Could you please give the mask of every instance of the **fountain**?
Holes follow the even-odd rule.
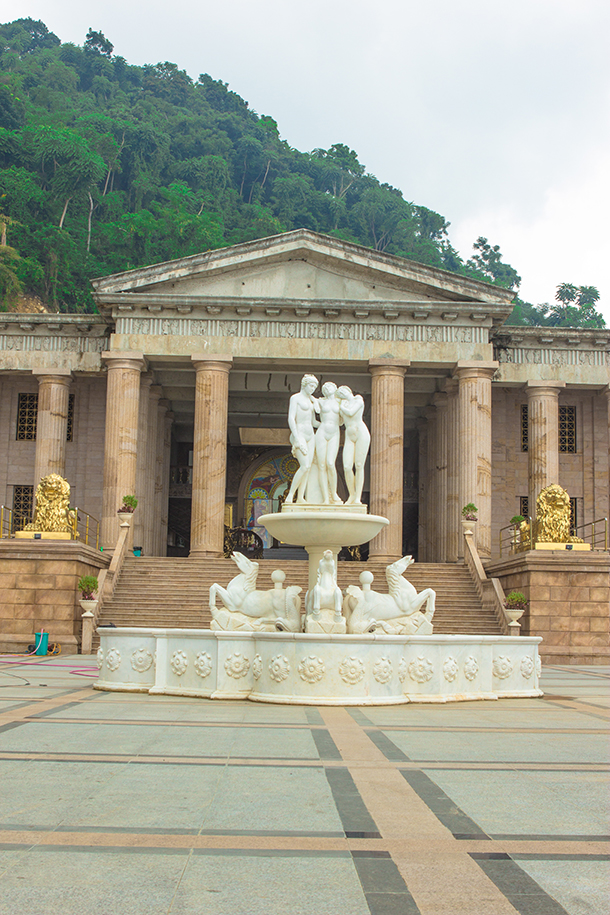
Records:
[[[237,552],[232,557],[240,571],[225,588],[215,583],[210,590],[211,626],[210,630],[121,628],[100,630],[101,645],[97,655],[100,674],[95,688],[292,704],[335,705],[377,705],[540,696],[539,637],[433,635],[435,592],[428,588],[419,593],[403,576],[413,559],[408,555],[386,567],[388,594],[372,590],[373,575],[365,570],[343,595],[337,584],[337,556],[342,547],[367,543],[389,523],[386,518],[370,514],[361,500],[370,436],[363,419],[364,400],[349,389],[327,381],[319,398],[314,398],[319,379],[305,374],[300,391],[290,397],[289,416],[292,451],[299,464],[281,511],[258,519],[277,540],[305,547],[309,557],[308,586],[302,613],[301,588],[293,585],[284,588],[285,572],[272,572],[273,589],[257,591],[258,564]],[[337,461],[341,424],[346,429],[342,457],[348,497],[344,504],[337,494]]]

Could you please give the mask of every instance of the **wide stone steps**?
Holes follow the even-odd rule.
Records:
[[[118,626],[194,628],[208,628],[211,618],[208,603],[210,585],[215,582],[225,586],[238,572],[232,560],[146,557],[126,559],[112,600],[103,608],[99,623],[103,625],[111,622]],[[483,609],[467,567],[463,565],[414,563],[405,574],[418,591],[431,586],[437,594],[434,630],[439,634],[500,635],[500,629],[494,614]],[[307,587],[307,563],[302,561],[267,559],[259,561],[258,589],[264,590],[272,587],[271,572],[280,567],[286,574],[285,585],[301,585],[303,598]],[[371,561],[367,563],[340,562],[338,566],[338,584],[343,590],[350,584],[359,585],[358,575],[365,570],[372,572],[375,577],[373,589],[386,593],[388,589],[385,574],[385,563]],[[95,637],[94,648],[99,644],[99,637]]]

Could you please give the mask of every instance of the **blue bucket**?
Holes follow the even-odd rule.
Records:
[[[46,656],[48,652],[48,644],[49,634],[46,632],[35,633],[35,654],[41,656]]]

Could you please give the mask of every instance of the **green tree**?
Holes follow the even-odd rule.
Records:
[[[515,269],[502,261],[502,255],[498,245],[490,245],[487,238],[480,236],[473,245],[475,253],[466,263],[466,267],[486,281],[491,282],[509,289],[518,290],[521,282],[521,278]]]

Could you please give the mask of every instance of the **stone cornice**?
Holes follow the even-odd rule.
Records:
[[[264,298],[229,297],[142,293],[99,294],[98,301],[100,307],[111,310],[115,320],[124,315],[147,317],[162,315],[167,318],[187,316],[198,318],[221,315],[226,319],[232,317],[272,318],[284,321],[321,317],[327,320],[338,319],[356,324],[381,320],[414,324],[437,323],[479,325],[491,328],[500,324],[506,315],[506,307],[495,304],[475,304],[471,302],[440,300],[403,301],[391,300],[364,301],[360,300]]]

